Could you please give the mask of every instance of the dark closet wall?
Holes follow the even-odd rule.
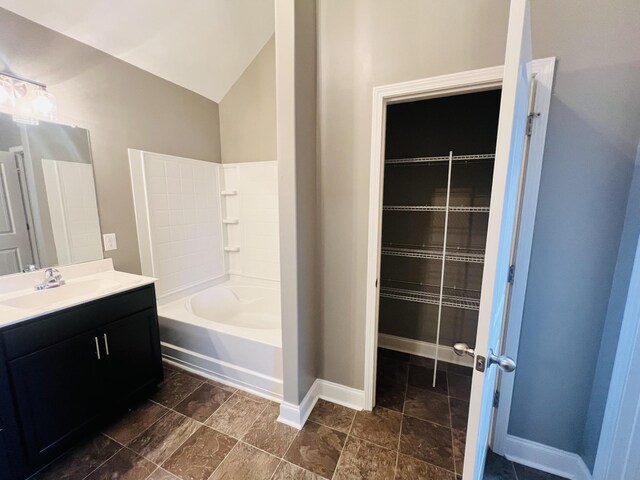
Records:
[[[466,155],[494,153],[496,142],[500,95],[498,90],[391,105],[387,109],[386,159],[448,155],[450,150],[456,155]],[[443,162],[435,164],[420,164],[385,167],[384,205],[446,205],[448,164]],[[438,306],[382,297],[380,304],[380,332],[397,336],[434,343],[436,339]],[[442,249],[445,215],[441,212],[391,212],[383,213],[382,245],[407,246],[431,246]],[[450,201],[451,206],[489,206],[494,161],[453,162]],[[441,260],[408,258],[382,255],[381,285],[407,289],[434,291],[429,285],[440,286]],[[449,250],[458,248],[484,251],[486,240],[488,213],[449,213],[447,246]],[[440,343],[451,346],[460,340],[474,346],[477,326],[477,311],[448,307],[443,307]],[[481,285],[483,264],[447,261],[444,286],[455,290],[447,293],[478,297]]]

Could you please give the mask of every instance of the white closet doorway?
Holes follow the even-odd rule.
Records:
[[[400,451],[469,480],[482,478],[487,447],[506,435],[513,378],[509,356],[516,360],[553,74],[555,58],[531,61],[528,4],[519,0],[512,3],[504,67],[489,68],[374,88],[373,109],[365,361],[365,408],[380,406],[403,414]],[[411,446],[412,429],[426,432],[433,445]],[[503,406],[496,415],[496,391],[500,390]]]

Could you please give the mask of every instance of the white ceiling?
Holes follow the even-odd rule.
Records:
[[[135,0],[131,1],[97,0],[0,0],[0,6],[45,26],[112,55],[127,62],[215,101],[220,101],[274,32],[274,0]]]

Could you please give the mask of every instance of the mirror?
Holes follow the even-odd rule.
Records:
[[[19,273],[32,264],[39,268],[85,262],[103,258],[89,135],[88,130],[54,123],[41,121],[37,124],[24,124],[15,122],[11,115],[0,113],[0,275]]]

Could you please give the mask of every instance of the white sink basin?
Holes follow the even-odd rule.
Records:
[[[39,291],[34,291],[30,293],[5,300],[0,303],[5,306],[24,309],[33,309],[38,308],[64,301],[67,301],[93,294],[106,290],[119,288],[124,285],[114,280],[106,279],[90,279],[86,280],[82,280],[52,288]]]

